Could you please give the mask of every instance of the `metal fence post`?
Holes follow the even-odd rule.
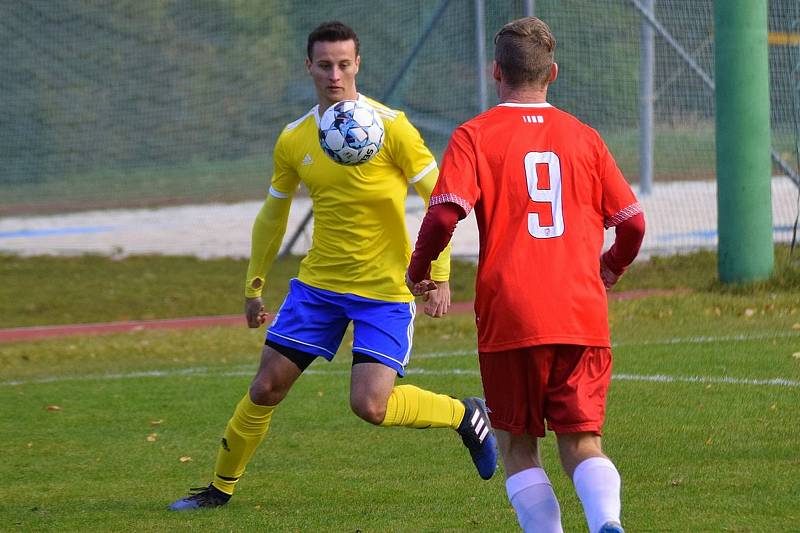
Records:
[[[478,108],[481,113],[488,108],[488,95],[487,86],[486,63],[487,59],[486,48],[485,15],[485,4],[484,0],[474,0],[475,18],[476,59],[478,93]]]
[[[524,16],[528,17],[532,17],[535,16],[535,0],[525,0],[524,5]]]
[[[654,101],[653,103],[655,49],[653,28],[646,20],[642,20],[640,32],[640,77],[639,98],[640,120],[640,142],[639,175],[640,194],[645,196],[651,194],[653,185],[654,147]],[[654,16],[655,0],[642,0],[643,8]]]

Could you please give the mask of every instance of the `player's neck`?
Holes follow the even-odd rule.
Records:
[[[318,96],[319,111],[320,115],[327,109],[331,106],[343,100],[359,100],[359,93],[355,90],[344,95],[340,98],[335,100],[321,96]]]
[[[525,87],[521,88],[511,87],[501,84],[498,90],[498,97],[502,103],[545,103],[547,95],[547,87],[542,88],[538,87]]]

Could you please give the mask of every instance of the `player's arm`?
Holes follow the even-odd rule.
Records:
[[[610,249],[600,256],[600,275],[604,285],[608,290],[614,285],[637,256],[643,240],[645,231],[645,221],[642,208],[618,167],[606,145],[600,139],[599,146],[598,168],[603,187],[603,200],[604,224],[606,228],[615,227],[615,240]]]
[[[474,146],[467,131],[458,127],[452,136],[443,157],[442,172],[439,176],[430,202],[431,206],[427,211],[421,227],[407,272],[407,284],[412,293],[417,294],[424,292],[429,287],[431,263],[448,245],[458,221],[466,217],[472,209],[480,194],[477,184]]]
[[[429,278],[432,282],[426,291],[419,293],[411,292],[415,295],[424,295],[426,314],[433,317],[440,317],[448,312],[451,304],[451,292],[449,284],[451,247],[448,238],[443,247],[439,248],[429,263],[430,274]],[[434,169],[414,185],[420,196],[424,199],[426,207],[430,212],[430,197],[438,176],[438,170]]]
[[[274,169],[268,194],[253,224],[251,243],[251,253],[246,276],[245,289],[245,315],[249,327],[254,328],[258,327],[266,321],[266,314],[261,297],[265,282],[265,278],[278,252],[286,230],[293,193],[299,184],[299,177],[290,163],[287,147],[289,144],[283,131],[278,138],[274,150]]]
[[[429,208],[423,220],[407,272],[407,284],[412,294],[419,295],[431,289],[432,277],[430,273],[432,262],[448,246],[458,221],[465,216],[462,208],[456,204],[447,202],[435,205]]]
[[[640,212],[615,226],[615,240],[610,249],[601,255],[601,277],[606,288],[611,288],[619,279],[638,254],[645,233],[645,221],[643,213]]]
[[[432,258],[430,279],[437,282],[448,282],[450,273],[450,260],[452,248],[448,240],[445,247],[441,249],[437,255]],[[430,209],[430,198],[438,178],[438,170],[434,168],[414,184],[415,189],[425,203],[426,209]]]
[[[291,197],[278,197],[270,193],[267,197],[253,223],[251,245],[251,254],[246,276],[245,295],[245,312],[248,326],[252,328],[260,327],[266,320],[266,313],[261,299],[261,295],[265,284],[265,277],[276,257],[285,234],[291,202]]]
[[[408,120],[402,112],[393,123],[391,135],[387,136],[391,143],[391,150],[395,161],[416,191],[424,201],[427,209],[429,204],[432,191],[436,184],[438,176],[438,170],[435,159],[427,147],[418,131]],[[424,312],[433,317],[441,317],[449,311],[451,300],[449,283],[450,267],[450,247],[447,247],[433,263],[431,277],[438,282],[438,286],[424,293],[425,301]]]

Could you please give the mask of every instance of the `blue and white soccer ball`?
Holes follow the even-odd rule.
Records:
[[[322,115],[319,126],[319,142],[324,152],[335,162],[345,165],[359,165],[371,160],[381,149],[384,136],[384,128],[382,120],[372,106],[365,102],[354,100],[343,100],[329,107]]]

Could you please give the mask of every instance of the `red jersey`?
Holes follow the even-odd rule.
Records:
[[[455,130],[443,158],[439,179],[429,205],[451,202],[460,205],[468,214],[474,207],[480,236],[480,250],[475,303],[479,351],[498,351],[542,344],[569,344],[610,347],[606,291],[599,274],[599,260],[604,240],[604,230],[641,212],[640,206],[600,135],[571,115],[548,104],[521,104],[503,103],[465,123]]]

